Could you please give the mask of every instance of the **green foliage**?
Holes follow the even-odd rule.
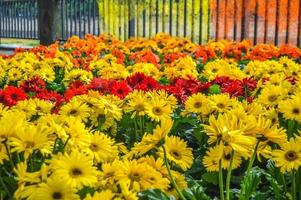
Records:
[[[209,183],[216,185],[218,185],[219,180],[218,173],[216,172],[207,172],[202,175],[202,179]]]
[[[260,182],[260,180],[261,172],[259,168],[255,167],[250,172],[250,173],[245,176],[241,184],[241,188],[239,196],[239,200],[246,200],[250,199],[253,193],[254,193]]]
[[[184,196],[188,199],[191,200],[209,200],[211,199],[207,194],[206,196],[205,190],[197,181],[190,179],[188,181],[188,188],[183,191]]]
[[[149,190],[144,191],[140,193],[139,194],[139,199],[142,200],[175,200],[175,198],[170,196],[168,196],[161,191],[162,190],[156,189],[151,189]]]
[[[215,84],[214,84],[210,86],[209,89],[210,94],[220,94],[221,93],[221,89],[219,85]]]

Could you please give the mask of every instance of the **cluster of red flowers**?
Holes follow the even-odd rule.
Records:
[[[254,81],[256,80],[250,78],[246,78],[242,80],[235,80],[231,79],[228,77],[217,77],[210,83],[213,84],[217,84],[220,86],[222,94],[223,93],[227,93],[231,95],[231,96],[240,97],[244,97],[248,99],[249,100],[251,100],[251,97],[249,96],[251,91],[255,90],[257,86],[257,81]]]
[[[0,102],[4,103],[7,106],[12,106],[17,104],[17,102],[25,99],[29,96],[49,101],[55,104],[57,109],[64,101],[65,103],[77,95],[87,94],[89,90],[99,91],[100,94],[111,94],[123,99],[133,90],[137,90],[148,91],[162,89],[178,98],[180,102],[184,103],[189,95],[201,92],[208,93],[210,85],[219,84],[222,93],[228,93],[232,96],[240,97],[240,96],[248,98],[251,91],[253,91],[256,87],[257,82],[251,79],[233,80],[227,77],[219,77],[210,82],[206,82],[202,83],[198,80],[191,77],[187,79],[181,78],[175,78],[168,84],[160,84],[157,80],[142,73],[137,73],[122,81],[111,80],[99,78],[95,78],[87,85],[85,85],[79,81],[74,82],[62,93],[57,92],[55,89],[46,87],[46,83],[42,79],[34,77],[21,83],[19,87],[9,86],[2,90],[0,90]]]

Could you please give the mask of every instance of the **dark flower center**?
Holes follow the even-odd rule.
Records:
[[[58,192],[54,192],[52,195],[52,198],[55,199],[62,199],[63,196],[62,193]]]
[[[202,105],[202,103],[200,102],[195,102],[194,107],[196,108],[200,108]]]
[[[152,110],[155,115],[161,115],[162,113],[162,112],[161,108],[157,107],[154,107]]]
[[[225,108],[225,104],[221,103],[218,103],[217,106],[218,107],[222,109],[223,108]]]
[[[293,114],[297,114],[296,115],[300,113],[300,110],[297,108],[295,108],[292,110]]]
[[[104,177],[104,179],[109,178],[114,176],[114,172],[108,172]]]
[[[99,146],[97,144],[93,143],[90,145],[90,149],[93,151],[95,151],[99,150]]]
[[[285,153],[285,158],[286,160],[291,162],[296,160],[298,157],[297,153],[294,151],[289,151]]]
[[[119,89],[118,88],[117,93],[122,95],[123,93],[124,95],[124,91],[121,89]]]
[[[77,168],[73,168],[71,171],[72,176],[76,176],[75,177],[79,176],[83,174],[81,170],[82,169]]]
[[[216,73],[218,70],[215,68],[213,68],[212,71],[214,73]]]
[[[271,103],[272,102],[276,101],[278,96],[276,95],[272,95],[268,97],[268,99]]]
[[[177,159],[180,159],[181,157],[180,153],[176,151],[171,151],[170,154]]]
[[[145,110],[144,109],[144,105],[142,104],[138,104],[135,106],[135,110],[140,112],[141,111]]]
[[[133,181],[139,181],[140,179],[140,174],[136,172],[134,172],[130,174],[129,178]]]
[[[14,93],[14,94],[11,95],[11,98],[15,100],[16,99],[18,98],[18,95]]]
[[[73,109],[68,113],[71,115],[75,115],[78,111],[74,109]]]
[[[224,159],[229,160],[231,159],[231,154],[225,154],[224,157]]]
[[[31,141],[25,141],[24,143],[26,148],[33,148],[35,145],[35,143]]]

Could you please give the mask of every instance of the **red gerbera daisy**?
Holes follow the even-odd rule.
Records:
[[[89,89],[101,91],[103,93],[105,93],[109,91],[109,88],[112,83],[112,82],[113,81],[104,79],[98,78],[94,78],[88,86],[87,85],[88,89]]]
[[[0,98],[6,106],[12,106],[16,105],[18,101],[21,101],[26,99],[27,98],[27,94],[21,89],[17,87],[12,86],[8,86],[1,92],[1,96]]]
[[[21,87],[24,91],[28,92],[32,92],[36,93],[40,92],[45,89],[46,85],[46,84],[41,78],[37,77],[34,77],[30,79],[25,81],[20,84],[20,89]]]
[[[49,91],[45,90],[46,91],[43,91],[39,93],[34,97],[36,97],[43,100],[49,101],[56,104],[56,106],[59,106],[62,102],[63,104],[64,100],[63,96],[58,93],[53,91]]]
[[[126,97],[126,95],[131,91],[131,87],[124,81],[120,81],[122,82],[115,82],[112,86],[112,88],[111,93],[116,96],[117,96],[122,99]]]
[[[135,89],[138,89],[146,91],[157,89],[160,87],[159,83],[154,79],[150,77],[146,77],[139,86],[138,84],[136,88],[135,86]]]
[[[138,72],[138,73],[133,74],[135,75],[130,76],[126,79],[127,83],[133,88],[134,88],[138,85],[142,84],[143,80],[146,79],[147,76],[143,73]]]

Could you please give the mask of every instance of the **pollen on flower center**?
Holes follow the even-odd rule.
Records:
[[[278,96],[276,95],[270,95],[268,98],[269,101],[272,102],[276,101]]]
[[[35,145],[35,143],[31,141],[25,141],[24,143],[26,148],[33,148]]]
[[[138,104],[135,106],[135,110],[138,111],[143,111],[144,109],[144,105],[142,104]]]
[[[181,158],[181,154],[178,152],[174,150],[169,152],[171,153],[170,154],[177,159],[180,159]]]
[[[200,108],[202,105],[202,103],[200,102],[195,102],[194,107],[196,108]]]
[[[99,150],[99,146],[96,144],[92,143],[90,146],[90,148],[92,151],[96,151]]]
[[[300,112],[301,111],[297,108],[295,108],[292,110],[293,114],[299,114]]]
[[[63,196],[62,193],[58,192],[54,192],[52,195],[52,198],[55,199],[62,199]]]
[[[162,114],[162,110],[158,107],[154,107],[152,110],[155,115],[161,115]]]
[[[72,170],[71,168],[71,176],[73,177],[77,177],[82,175],[83,174],[81,170],[82,169],[77,168],[73,168]]]
[[[294,151],[289,151],[285,153],[285,159],[288,161],[293,161],[299,158],[298,157],[298,156],[296,152]]]
[[[78,111],[74,109],[73,109],[68,113],[71,115],[75,115]]]
[[[218,102],[217,107],[222,108],[226,107],[225,106],[224,104],[220,103],[219,104]]]
[[[139,181],[140,179],[140,175],[138,173],[134,172],[135,173],[131,173],[129,176],[129,178],[133,181]]]

